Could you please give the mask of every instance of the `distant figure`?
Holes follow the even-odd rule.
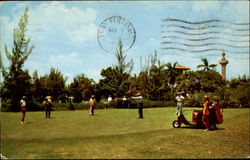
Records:
[[[119,98],[116,96],[114,100],[115,104],[116,104],[116,108],[120,107],[119,106]]]
[[[89,102],[89,113],[90,115],[94,115],[94,111],[96,104],[96,100],[94,95],[92,95]]]
[[[127,97],[124,95],[122,99],[122,108],[126,108],[125,107],[127,103]]]
[[[136,99],[138,104],[138,109],[139,117],[138,118],[142,119],[143,117],[143,98],[141,94],[142,93],[137,93],[137,96],[135,97],[131,97],[132,99]]]
[[[205,130],[203,131],[208,131],[209,129],[209,114],[210,116],[209,108],[210,100],[209,102],[209,97],[208,96],[204,96],[203,110],[202,121],[205,127]]]
[[[112,97],[113,96],[109,95],[108,100],[108,104],[107,104],[110,109],[111,102],[112,104]]]
[[[43,104],[45,108],[45,116],[46,118],[50,118],[52,105],[52,100],[51,96],[49,96],[45,97],[45,100],[43,102]]]
[[[21,122],[19,123],[24,124],[25,122],[24,121],[26,113],[27,108],[26,107],[26,101],[27,97],[25,96],[24,95],[20,101],[20,107],[22,114]]]
[[[175,97],[177,101],[176,114],[178,117],[181,113],[182,114],[183,101],[185,100],[184,96],[179,92],[177,92],[176,97]]]

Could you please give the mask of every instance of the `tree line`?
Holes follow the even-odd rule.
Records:
[[[15,111],[19,110],[18,103],[21,97],[26,95],[31,103],[42,102],[47,95],[52,96],[54,101],[67,102],[68,97],[74,97],[74,102],[79,103],[84,100],[88,100],[91,95],[94,93],[98,101],[111,95],[114,97],[130,96],[140,92],[146,99],[154,101],[169,101],[173,100],[174,93],[178,91],[182,91],[192,96],[189,99],[190,106],[195,105],[197,106],[201,100],[200,95],[208,94],[215,95],[219,95],[221,99],[225,101],[225,105],[229,105],[229,101],[238,106],[249,107],[249,91],[249,78],[245,76],[236,78],[229,81],[223,80],[221,75],[215,70],[216,64],[209,64],[206,58],[202,58],[202,63],[196,67],[203,69],[195,71],[187,71],[184,73],[176,68],[179,63],[163,63],[158,59],[156,51],[148,56],[143,64],[141,58],[141,70],[139,74],[130,75],[133,69],[133,58],[127,63],[123,48],[122,41],[119,41],[115,56],[117,61],[114,65],[101,70],[101,74],[102,78],[97,82],[87,77],[82,73],[75,76],[70,84],[66,85],[67,78],[57,68],[51,68],[49,74],[39,76],[36,70],[31,76],[27,69],[23,69],[23,65],[28,58],[35,46],[30,44],[31,38],[26,38],[25,34],[27,30],[28,18],[28,6],[19,20],[18,27],[14,29],[13,40],[14,46],[10,52],[8,48],[5,44],[5,53],[8,59],[10,65],[4,68],[2,61],[2,57],[0,57],[1,72],[4,78],[1,84],[1,97],[3,103],[11,104],[10,111]],[[231,91],[231,89],[237,90],[242,94],[240,95]]]

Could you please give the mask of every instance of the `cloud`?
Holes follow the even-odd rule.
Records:
[[[194,1],[192,6],[192,10],[195,11],[204,11],[214,9],[219,9],[220,7],[220,2],[218,1]]]
[[[68,78],[68,81],[72,81],[73,77],[78,73],[80,73],[82,68],[85,68],[83,61],[83,57],[79,53],[73,52],[69,53],[54,54],[48,57],[44,56],[34,55],[36,54],[31,55],[25,64],[24,68],[28,68],[31,74],[36,70],[37,70],[40,76],[45,75],[43,74],[48,74],[50,70],[52,67],[57,69],[61,72]]]
[[[33,36],[39,41],[46,41],[49,36],[51,39],[63,41],[72,44],[80,44],[87,41],[92,41],[96,39],[96,33],[97,27],[94,23],[97,13],[95,9],[89,8],[82,10],[77,7],[66,7],[62,2],[56,1],[52,1],[54,2],[49,2],[43,3],[35,7],[30,10],[30,31],[34,34]]]
[[[78,28],[80,29],[77,29],[71,32],[69,32],[66,34],[70,37],[69,38],[73,44],[75,43],[79,43],[82,44],[82,43],[91,41],[95,39],[97,37],[95,37],[97,29],[97,26],[94,24],[85,24],[87,25],[83,25]]]
[[[45,2],[38,5],[33,6],[29,5],[29,21],[27,27],[27,37],[31,37],[31,43],[36,45],[38,47],[48,43],[57,47],[67,46],[72,45],[80,45],[85,42],[91,42],[96,41],[96,35],[97,27],[94,23],[97,13],[95,9],[89,8],[82,10],[77,7],[66,7],[62,2],[56,1],[51,2]],[[8,14],[0,17],[1,24],[0,34],[1,32],[1,45],[7,44],[10,49],[13,44],[13,29],[16,28],[19,20],[24,11],[25,7],[29,3],[13,3],[13,7],[8,11],[15,15]]]
[[[53,56],[49,57],[49,63],[53,64],[57,64],[55,65],[63,67],[69,68],[68,67],[72,66],[72,64],[76,65],[81,63],[80,57],[78,53],[70,53],[66,54],[52,55]]]
[[[185,4],[182,3],[184,2],[170,1],[165,1],[167,2],[163,1],[164,2],[158,1],[154,1],[156,2],[150,1],[139,1],[140,3],[148,8],[148,10],[152,10],[152,9],[157,11],[161,11],[172,8],[180,9],[180,10],[185,8]]]

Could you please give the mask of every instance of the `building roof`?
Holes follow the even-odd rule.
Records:
[[[185,70],[189,70],[192,69],[184,66],[176,65],[175,68],[178,69]]]

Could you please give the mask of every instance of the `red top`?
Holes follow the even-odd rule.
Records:
[[[209,109],[208,111],[209,107],[209,101],[208,100],[204,102],[203,107],[204,105],[203,111],[203,115],[207,115],[205,116],[209,115]]]

